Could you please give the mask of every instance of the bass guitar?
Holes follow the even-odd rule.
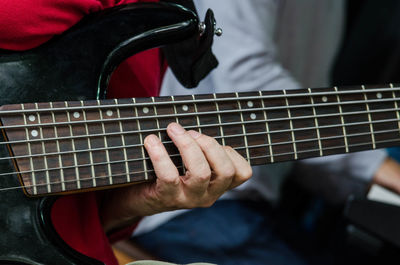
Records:
[[[381,148],[400,144],[400,89],[397,85],[322,88],[256,92],[107,100],[100,98],[105,94],[108,78],[117,64],[128,54],[186,39],[199,33],[199,21],[194,13],[180,6],[161,4],[144,4],[117,8],[102,15],[101,19],[96,15],[37,49],[20,53],[2,51],[0,58],[1,128],[4,138],[1,143],[0,204],[0,263],[19,264],[96,264],[100,263],[74,251],[62,241],[54,230],[50,220],[51,206],[59,195],[117,187],[155,179],[154,171],[143,145],[143,139],[149,134],[157,134],[165,145],[177,167],[184,170],[180,155],[164,131],[170,122],[177,122],[187,129],[193,129],[214,137],[223,145],[230,145],[240,153],[253,165],[258,165]],[[122,23],[111,35],[103,33],[116,22]],[[84,36],[93,40],[87,43],[78,41]],[[33,99],[39,103],[30,103]]]

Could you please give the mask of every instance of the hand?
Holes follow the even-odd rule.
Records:
[[[141,217],[172,210],[199,207],[209,207],[225,192],[241,184],[251,177],[252,171],[246,160],[230,147],[222,147],[215,139],[194,131],[185,131],[179,124],[171,123],[167,129],[167,133],[178,149],[187,170],[185,176],[180,176],[177,169],[171,160],[166,150],[158,137],[154,135],[150,135],[145,138],[144,144],[151,160],[157,177],[156,181],[152,183],[144,183],[109,192],[106,200],[101,210],[103,225],[106,231],[120,227]]]
[[[373,179],[373,183],[380,185],[395,192],[400,194],[400,164],[391,158],[386,158],[385,160],[375,174]]]

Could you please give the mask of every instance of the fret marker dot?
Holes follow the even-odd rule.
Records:
[[[113,111],[111,110],[107,110],[106,115],[110,117],[113,115]]]
[[[35,121],[36,117],[33,115],[29,115],[29,117],[28,118],[30,122],[31,120],[31,122]]]
[[[80,113],[78,112],[74,112],[73,115],[74,118],[78,119],[80,117]]]
[[[379,91],[376,95],[376,96],[378,99],[382,99],[382,93],[379,93]]]
[[[38,131],[37,130],[33,130],[32,129],[31,134],[33,137],[37,137],[38,135]]]
[[[188,111],[189,109],[190,108],[186,105],[183,105],[182,108],[183,111]]]
[[[247,104],[248,107],[251,108],[255,105],[254,104],[252,101],[248,101]]]
[[[322,99],[323,102],[327,102],[328,100],[329,99],[325,96],[323,96]]]
[[[149,108],[148,107],[144,107],[143,109],[143,113],[147,114],[148,112],[149,114]]]
[[[257,118],[257,117],[255,113],[251,113],[250,116],[251,119],[254,120]]]

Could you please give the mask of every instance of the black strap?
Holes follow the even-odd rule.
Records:
[[[192,88],[197,86],[201,80],[209,74],[218,65],[218,61],[212,51],[211,47],[213,42],[215,21],[212,11],[210,9],[206,15],[205,22],[207,31],[200,37],[196,35],[191,38],[179,43],[167,46],[162,49],[170,67],[176,77],[183,86],[187,88]],[[197,13],[193,1],[189,0],[162,0],[162,1],[181,5]]]

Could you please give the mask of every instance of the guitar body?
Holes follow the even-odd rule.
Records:
[[[105,97],[109,78],[114,69],[126,58],[138,52],[148,49],[178,42],[198,34],[198,18],[193,12],[180,6],[169,4],[153,4],[147,3],[122,6],[91,15],[63,34],[55,37],[47,43],[37,48],[23,52],[0,51],[0,105],[15,103],[94,99]],[[51,206],[58,197],[31,198],[26,196],[20,188],[0,192],[0,264],[103,264],[74,251],[61,240],[53,228],[50,218]],[[1,189],[21,186],[16,176],[1,176],[0,181]],[[1,164],[3,172],[15,172],[14,166],[9,161]],[[0,151],[2,157],[10,156],[3,144]]]

